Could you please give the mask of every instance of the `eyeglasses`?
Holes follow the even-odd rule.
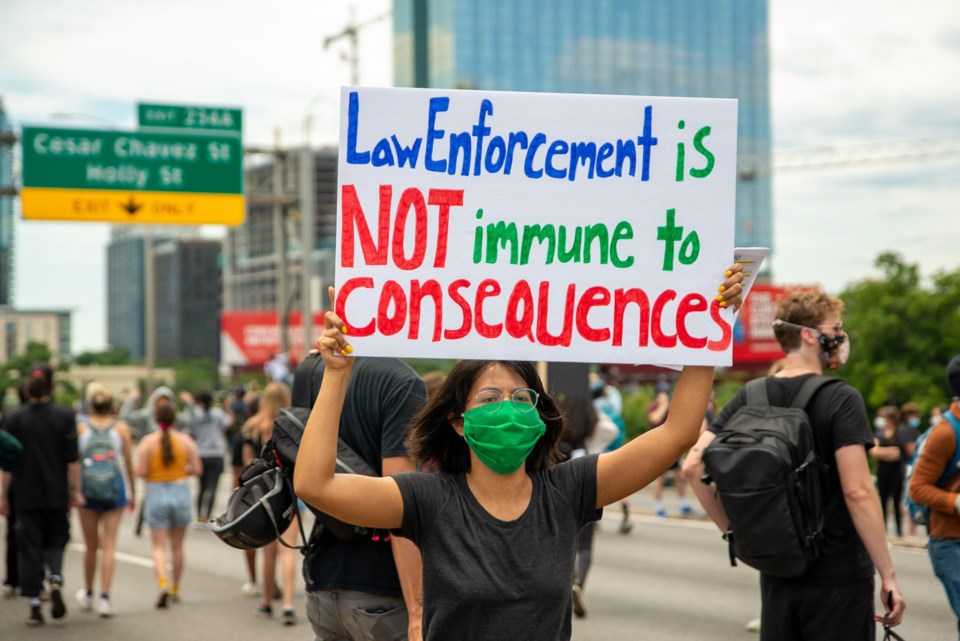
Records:
[[[819,328],[832,328],[835,334],[841,334],[843,331],[843,321],[830,325],[822,324],[815,327],[810,327],[786,321],[777,318],[773,323],[773,326],[787,326],[799,329],[809,329],[821,333]]]
[[[838,334],[843,331],[843,323],[842,321],[832,325],[828,325],[822,324],[817,326],[818,328],[825,327],[833,329],[834,333]]]
[[[477,395],[467,400],[477,404],[480,409],[486,413],[493,414],[497,413],[501,408],[504,398],[503,394],[499,389],[482,389]],[[510,395],[510,399],[519,411],[524,412],[528,412],[534,410],[539,400],[539,395],[534,390],[527,388],[517,388]]]

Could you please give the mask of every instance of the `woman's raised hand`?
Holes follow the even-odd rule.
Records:
[[[718,290],[719,293],[715,300],[719,301],[720,306],[725,308],[730,307],[737,311],[743,303],[742,297],[743,289],[741,284],[744,278],[742,265],[738,263],[733,263],[725,272],[726,279],[720,286]]]
[[[348,332],[348,328],[340,317],[332,311],[327,311],[324,317],[324,331],[315,344],[315,349],[320,352],[327,369],[332,370],[351,369],[355,359],[349,356],[353,351],[345,336]],[[327,289],[332,305],[335,300],[334,289],[332,286]]]

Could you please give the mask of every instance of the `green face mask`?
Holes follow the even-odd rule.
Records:
[[[544,433],[546,428],[536,409],[525,411],[518,410],[514,402],[505,399],[498,411],[491,414],[478,407],[467,411],[463,416],[464,437],[469,446],[479,459],[492,470],[501,474],[509,474],[519,469]]]

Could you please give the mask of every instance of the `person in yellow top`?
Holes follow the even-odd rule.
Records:
[[[178,601],[180,581],[184,564],[184,552],[183,543],[186,527],[193,520],[189,487],[185,481],[188,476],[202,474],[202,464],[194,440],[176,430],[176,409],[170,404],[157,405],[154,418],[160,429],[143,437],[139,443],[137,476],[146,480],[145,519],[151,530],[152,553],[159,591],[156,608],[166,608],[169,600]],[[167,581],[167,544],[169,540],[172,559],[172,584]]]

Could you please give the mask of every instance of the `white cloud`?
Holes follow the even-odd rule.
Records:
[[[841,3],[816,0],[802,3],[771,2],[771,80],[775,149],[805,149],[960,135],[960,85],[951,79],[960,77],[960,4],[944,2],[904,4],[900,2],[853,0]],[[923,275],[960,266],[955,248],[960,232],[960,217],[951,214],[960,197],[960,185],[957,181],[960,155],[942,158],[778,173],[774,177],[776,257],[773,262],[775,279],[784,282],[821,282],[832,291],[874,274],[873,261],[882,250],[898,251],[907,261],[920,264]]]

